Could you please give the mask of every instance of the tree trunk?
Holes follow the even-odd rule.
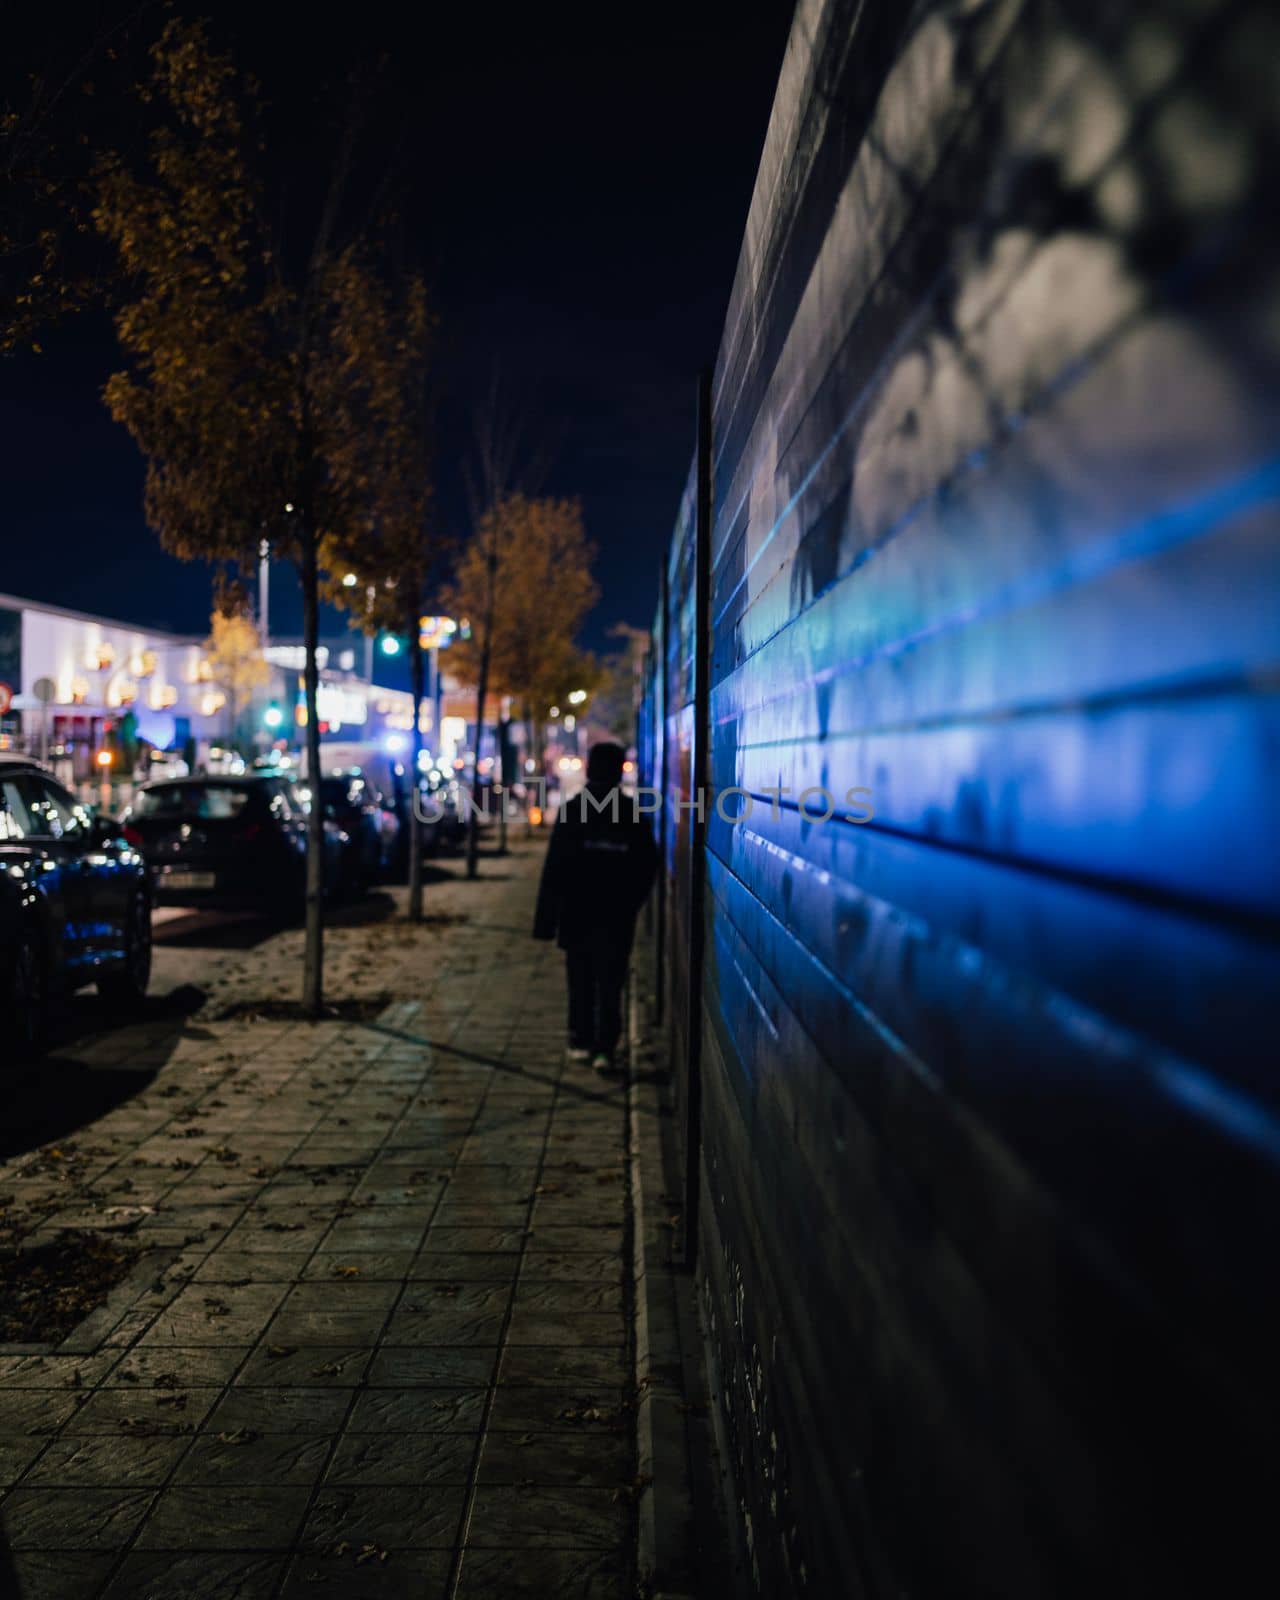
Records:
[[[480,762],[482,753],[484,710],[488,690],[495,611],[498,554],[496,546],[496,531],[491,534],[491,546],[487,556],[487,588],[478,686],[472,798],[468,825],[467,878],[476,878],[479,838],[479,810],[476,803],[480,786]]]
[[[478,681],[476,709],[476,733],[473,776],[472,801],[468,822],[467,863],[467,878],[474,879],[477,875],[479,832],[479,810],[477,802],[480,783],[480,763],[482,751],[484,708],[487,695],[490,661],[491,623],[487,623],[482,644]]]
[[[410,742],[411,762],[408,858],[408,916],[412,922],[421,922],[423,911],[421,824],[420,759],[422,744],[420,721],[423,698],[423,657],[418,615],[409,618],[409,637],[412,704],[412,733]]]
[[[499,838],[498,853],[504,857],[508,852],[507,827],[507,800],[510,783],[509,759],[510,743],[510,722],[507,718],[499,723],[498,732],[499,810]]]
[[[320,787],[321,780],[317,650],[319,625],[319,607],[316,536],[309,524],[302,535],[301,564],[304,616],[307,783],[311,796],[308,824],[306,867],[306,930],[302,1005],[311,1017],[318,1016],[322,1005],[323,987],[324,818]]]
[[[545,778],[541,763],[541,753],[537,745],[537,727],[535,719],[530,710],[528,702],[524,702],[524,722],[530,760],[533,762],[533,771],[529,775],[533,782],[534,793],[538,798],[539,808],[544,817],[548,807],[548,799]],[[528,813],[526,812],[526,834],[532,837],[532,828],[528,821]]]

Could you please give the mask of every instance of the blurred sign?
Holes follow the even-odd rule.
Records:
[[[55,681],[48,677],[39,677],[32,686],[32,691],[37,701],[43,704],[49,704],[55,701],[57,694],[57,687]]]
[[[13,690],[9,684],[0,681],[0,715],[3,715],[9,711],[13,701]]]
[[[421,616],[420,621],[420,647],[427,650],[447,647],[458,630],[458,625],[454,619],[441,616]]]
[[[317,690],[317,712],[320,720],[330,725],[335,731],[345,725],[362,726],[367,719],[367,702],[362,694],[339,685],[321,683]]]

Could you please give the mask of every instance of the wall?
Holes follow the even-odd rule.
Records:
[[[714,375],[710,635],[711,777],[755,796],[749,819],[711,819],[706,859],[693,863],[666,807],[669,990],[677,1068],[690,1056],[681,1025],[687,874],[705,872],[707,969],[701,996],[701,1278],[755,1583],[764,1595],[1062,1596],[1254,1592],[1239,1574],[1264,1541],[1277,1421],[1275,1228],[1280,1202],[1274,997],[1280,984],[1280,833],[1270,823],[1280,769],[1280,279],[1272,197],[1280,131],[1280,24],[1266,5],[1210,1],[916,5],[801,0],[787,51]],[[668,558],[670,601],[661,624],[669,801],[692,740],[689,494]],[[872,790],[872,821],[806,821],[794,797],[807,786]]]

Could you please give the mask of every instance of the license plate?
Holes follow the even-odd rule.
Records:
[[[211,872],[201,872],[178,869],[165,869],[162,878],[162,885],[166,890],[183,891],[212,890],[216,883],[216,875]]]

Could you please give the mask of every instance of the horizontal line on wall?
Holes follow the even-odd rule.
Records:
[[[967,726],[1033,719],[1054,715],[1105,713],[1143,706],[1228,697],[1235,694],[1272,695],[1280,691],[1280,663],[1246,671],[1232,670],[1196,678],[1174,679],[1101,690],[1090,694],[937,714],[917,719],[838,730],[818,737],[802,734],[790,738],[739,742],[735,747],[740,751],[786,748],[809,743],[825,744],[887,734],[938,731]],[[713,720],[716,727],[728,726],[748,715],[804,690],[837,679],[866,664],[869,657],[858,661],[846,661],[817,673],[777,695],[742,706],[729,715]]]
[[[1267,944],[1280,944],[1280,917],[1113,875],[1066,867],[1040,857],[1007,854],[975,844],[951,840],[884,823],[877,818],[865,823],[851,822],[837,811],[827,823],[810,817],[813,826],[837,826],[858,831],[859,835],[892,839],[1006,868],[1026,876],[1070,884],[1137,904],[1219,926]],[[803,859],[741,824],[744,835],[757,839],[771,851],[784,853],[801,863]],[[842,883],[852,893],[865,893],[855,883],[804,863],[806,869],[827,874],[827,881]],[[773,808],[776,796],[762,792],[743,790],[764,807]],[[799,801],[776,799],[779,809],[802,817]],[[707,849],[727,870],[733,871],[728,859],[718,852],[709,836]]]

